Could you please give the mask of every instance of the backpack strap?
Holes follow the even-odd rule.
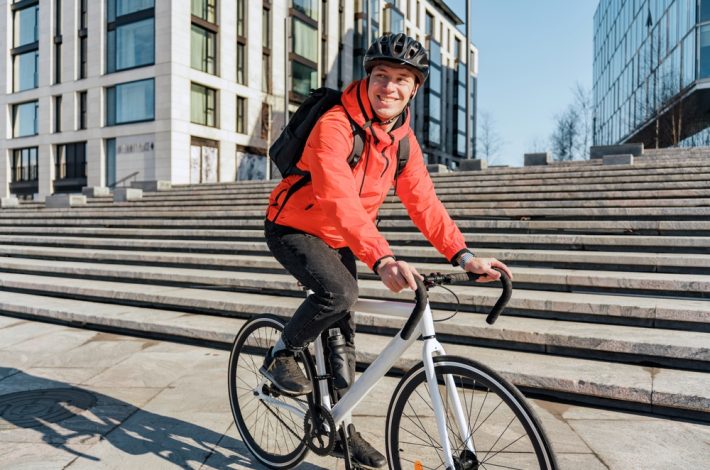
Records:
[[[395,179],[399,176],[404,169],[408,161],[410,152],[410,143],[408,135],[399,141],[397,152],[397,169],[395,175]]]
[[[364,149],[366,137],[365,129],[360,126],[346,113],[350,122],[353,133],[353,148],[348,158],[348,162],[351,168],[354,168],[364,153]]]

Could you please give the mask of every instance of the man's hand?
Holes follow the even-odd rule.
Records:
[[[480,258],[474,257],[467,262],[464,267],[465,271],[481,275],[476,281],[482,283],[494,281],[500,279],[500,273],[494,270],[493,268],[498,268],[505,272],[512,281],[513,278],[512,271],[503,263],[494,258]]]
[[[407,287],[411,288],[413,291],[417,288],[415,280],[415,276],[421,280],[425,279],[416,270],[414,267],[410,266],[404,261],[397,261],[393,258],[388,257],[382,260],[378,266],[377,273],[380,277],[382,281],[392,292],[397,293]]]

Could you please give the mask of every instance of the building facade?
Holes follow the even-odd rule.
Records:
[[[710,139],[705,138],[710,121],[710,0],[600,0],[594,18],[594,145],[639,142],[650,148],[704,144],[699,140],[709,140],[703,145],[710,145]]]
[[[0,0],[0,22],[7,33],[0,35],[0,49],[6,52],[0,67],[0,105],[4,111],[0,117],[0,197],[43,198],[48,194],[80,191],[83,186],[115,186],[143,180],[166,180],[176,183],[209,183],[269,177],[265,150],[310,90],[319,86],[342,88],[361,75],[362,56],[370,40],[384,32],[407,32],[432,49],[432,76],[414,103],[414,126],[429,161],[453,164],[465,155],[465,79],[469,60],[473,77],[477,76],[477,51],[470,43],[466,55],[465,38],[455,27],[461,22],[441,0],[355,1],[331,0]],[[475,109],[475,93],[471,93],[471,109]]]

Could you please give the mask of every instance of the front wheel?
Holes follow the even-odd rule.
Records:
[[[434,357],[434,369],[445,416],[449,445],[454,462],[454,470],[468,470],[492,468],[553,470],[557,468],[555,457],[537,417],[516,388],[486,366],[460,357],[450,356]],[[420,363],[409,371],[402,379],[395,390],[388,411],[386,430],[387,455],[392,469],[413,468],[430,469],[447,468],[439,436],[434,409],[429,392],[424,365]],[[458,405],[460,412],[455,412]]]

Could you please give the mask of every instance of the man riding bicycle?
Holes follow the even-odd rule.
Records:
[[[356,258],[367,264],[390,290],[396,293],[407,287],[416,290],[415,277],[422,278],[415,268],[396,258],[375,224],[377,213],[392,185],[415,224],[437,250],[453,264],[480,275],[478,282],[496,281],[501,275],[492,268],[500,268],[512,277],[506,265],[493,258],[477,258],[467,248],[463,236],[436,195],[419,146],[410,125],[409,104],[429,74],[428,54],[421,43],[403,34],[383,35],[371,45],[363,59],[367,78],[352,82],[343,93],[341,103],[326,112],[312,129],[297,167],[310,175],[311,181],[295,191],[288,190],[304,176],[292,175],[284,178],[271,193],[265,223],[266,241],[274,257],[303,285],[313,292],[299,307],[285,327],[281,338],[267,355],[261,373],[286,394],[297,395],[310,393],[313,387],[296,362],[295,354],[306,347],[327,329],[338,327],[346,342],[348,384],[353,384],[355,371],[355,323],[350,310],[358,298]],[[380,467],[386,464],[386,458],[375,449],[349,424],[349,444],[353,461],[361,466]],[[348,163],[354,143],[352,122],[364,130],[366,138],[362,156],[353,168]],[[403,139],[410,139],[410,155],[401,173],[397,175],[399,142]],[[337,391],[340,398],[347,391],[347,387]]]

